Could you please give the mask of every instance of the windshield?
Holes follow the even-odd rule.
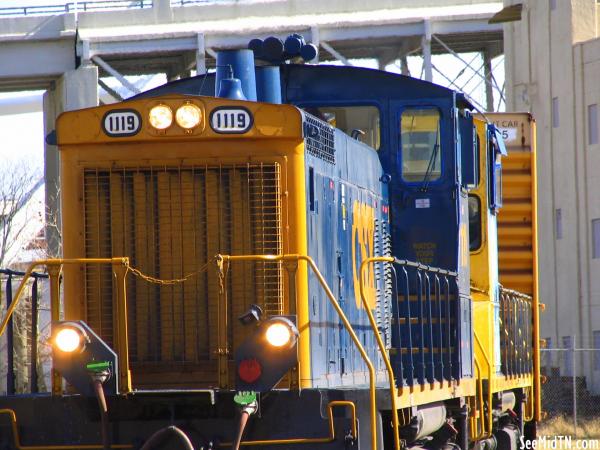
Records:
[[[441,152],[439,147],[440,139],[440,116],[438,110],[430,109],[408,109],[403,111],[401,118],[402,180],[409,182],[420,182],[425,185],[429,182],[439,179],[441,175]]]

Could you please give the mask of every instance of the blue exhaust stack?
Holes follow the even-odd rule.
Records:
[[[256,85],[258,97],[258,101],[278,104],[282,104],[281,88],[280,71],[279,66],[256,66]]]

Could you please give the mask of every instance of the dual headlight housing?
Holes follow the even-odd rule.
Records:
[[[174,113],[170,106],[163,104],[156,105],[150,109],[148,118],[151,126],[157,130],[165,130],[171,126],[174,121],[182,128],[185,130],[190,131],[197,127],[202,121],[203,116],[202,109],[198,106],[189,102],[178,107],[174,115]]]

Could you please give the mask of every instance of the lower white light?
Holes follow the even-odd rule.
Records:
[[[55,344],[57,348],[63,352],[67,353],[71,353],[77,350],[81,349],[84,342],[83,335],[78,330],[69,327],[65,327],[58,331],[55,337]]]
[[[276,322],[268,326],[266,333],[266,338],[269,344],[275,347],[281,347],[289,343],[292,337],[292,332],[288,325],[278,322]]]

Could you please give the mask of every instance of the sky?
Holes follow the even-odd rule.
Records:
[[[2,104],[8,102],[23,103],[23,99],[36,102],[40,111],[43,91],[31,91],[29,92],[0,92],[0,131],[2,138],[0,142],[0,157],[4,159],[26,161],[37,168],[43,167],[44,138],[43,117],[41,112],[33,112],[6,115],[2,113]],[[485,105],[485,89],[481,78],[452,55],[433,55],[433,64],[443,75],[434,70],[433,75],[433,82],[463,91],[468,94],[476,105]],[[0,0],[0,8],[35,6],[58,5],[68,3],[75,3],[75,0]],[[411,75],[418,78],[422,77],[422,58],[418,56],[408,57],[408,64]],[[503,56],[495,59],[492,63],[498,84],[502,88],[504,81],[504,71]],[[140,80],[134,76],[131,81],[147,84],[145,90],[165,82],[165,77],[162,75],[150,80]],[[460,55],[475,68],[479,69],[482,64],[481,56],[476,54],[465,54]],[[377,67],[376,61],[372,59],[352,61],[354,65],[373,68]],[[386,67],[387,71],[400,73],[399,61]],[[118,88],[119,84],[115,79],[109,78],[104,80],[113,88]],[[456,85],[452,86],[448,80],[455,81]],[[498,104],[497,93],[495,99],[495,108]]]

